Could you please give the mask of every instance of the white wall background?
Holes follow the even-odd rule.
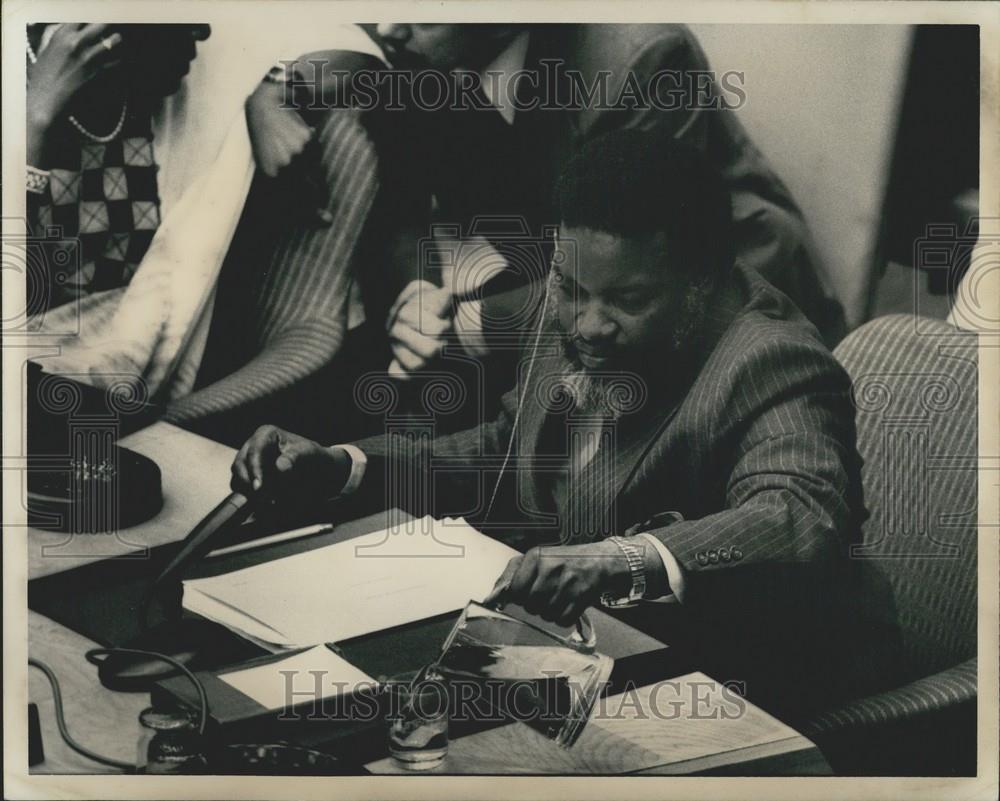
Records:
[[[911,41],[909,26],[846,25],[691,25],[715,71],[744,70],[747,102],[738,113],[753,139],[794,194],[809,223],[852,328],[863,321],[881,211]]]

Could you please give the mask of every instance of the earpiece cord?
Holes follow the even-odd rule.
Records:
[[[547,277],[544,297],[526,376],[519,399],[506,452],[489,502],[487,510],[482,522],[486,523],[490,517],[503,477],[511,456],[521,414],[523,403],[530,383],[542,331],[545,322],[550,291],[549,279]]]

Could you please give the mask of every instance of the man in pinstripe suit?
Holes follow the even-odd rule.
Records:
[[[565,625],[591,604],[637,607],[628,613],[638,624],[671,621],[668,636],[700,645],[722,642],[765,664],[789,625],[820,627],[828,614],[847,544],[856,535],[863,511],[849,379],[792,302],[753,272],[734,263],[728,192],[717,174],[698,153],[679,143],[666,148],[653,134],[618,130],[585,144],[559,180],[560,234],[537,336],[497,420],[434,441],[428,449],[407,452],[405,467],[434,473],[433,491],[414,513],[467,513],[478,496],[480,528],[528,549],[499,578],[493,596]],[[401,453],[386,436],[331,449],[268,426],[248,441],[233,464],[233,488],[250,493],[266,488],[278,497],[329,497],[331,488],[346,488],[362,506],[394,504],[385,476],[399,475]],[[764,622],[773,639],[756,636]],[[802,650],[798,670],[809,670]]]

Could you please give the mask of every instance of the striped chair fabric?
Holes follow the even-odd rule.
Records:
[[[974,769],[977,626],[977,337],[941,321],[896,314],[867,323],[844,340],[834,352],[852,378],[865,500],[870,515],[863,528],[863,541],[852,548],[852,566],[856,568],[856,628],[865,634],[863,648],[882,651],[855,659],[854,665],[880,666],[882,689],[820,714],[805,727],[805,733],[818,743],[839,773],[952,773]],[[963,726],[962,750],[957,750],[944,724]],[[871,676],[859,677],[859,687],[870,683]]]

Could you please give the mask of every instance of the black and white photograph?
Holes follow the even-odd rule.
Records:
[[[3,2],[3,493],[5,774],[9,798],[994,798],[997,790],[1000,270],[1000,3],[352,3],[287,0],[63,2]]]

